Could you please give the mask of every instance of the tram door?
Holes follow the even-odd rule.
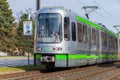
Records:
[[[89,48],[88,46],[89,51],[88,56],[92,55],[91,54],[92,43],[92,39],[91,35],[92,37],[91,31],[91,27],[88,27],[88,44]]]
[[[71,44],[73,51],[72,49],[73,53],[75,53],[76,50],[75,50],[77,46],[76,43],[77,45],[76,41],[77,43],[76,38],[76,24],[73,20],[71,23],[71,39],[72,37],[71,41],[72,39],[72,44]]]
[[[118,37],[118,60],[120,60],[120,39]]]
[[[97,63],[99,63],[100,59],[101,47],[100,48],[101,44],[101,43],[100,39],[101,41],[100,32],[99,30],[95,30],[97,31],[96,36],[97,42],[96,40],[97,48],[96,46],[97,50],[97,54],[98,58],[97,59]]]
[[[76,19],[75,21],[74,17],[70,18],[69,17],[65,17],[64,20],[64,38],[66,43],[64,44],[68,45],[69,48],[70,46],[70,50],[71,52],[69,53],[76,53],[75,50],[76,52],[77,44],[76,46],[77,42],[76,39],[77,41],[76,36]]]
[[[97,30],[95,28],[91,28],[90,43],[90,50],[91,56],[95,56],[93,57],[91,57],[91,59],[92,63],[96,63],[97,61],[98,56],[97,58],[98,54],[97,49]]]

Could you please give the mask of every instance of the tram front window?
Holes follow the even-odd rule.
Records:
[[[56,13],[43,13],[38,16],[38,20],[37,35],[37,41],[40,42],[44,43],[45,42],[49,43],[50,41],[50,43],[53,42],[55,43],[63,41],[62,40],[62,26],[61,19],[61,15]]]

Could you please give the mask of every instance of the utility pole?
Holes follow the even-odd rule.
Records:
[[[96,6],[84,6],[83,8],[85,11],[85,15],[87,18],[88,20],[89,18],[89,14],[95,10],[99,8]]]
[[[36,0],[36,11],[40,9],[40,0]]]
[[[30,21],[31,16],[32,12],[32,9],[28,8],[30,9],[26,9],[27,15],[28,13],[27,20],[23,22],[23,32],[27,39],[27,43],[28,51],[28,66],[30,63],[30,35],[32,35],[32,21]]]

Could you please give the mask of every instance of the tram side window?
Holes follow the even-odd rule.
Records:
[[[76,29],[75,22],[73,22],[71,23],[72,27],[72,40],[75,41],[76,41]]]
[[[94,29],[92,29],[92,40],[94,45],[96,45],[96,30]]]
[[[83,42],[86,43],[87,43],[87,26],[85,25],[83,25]]]
[[[118,47],[117,42],[117,38],[114,37],[114,49],[117,49],[117,45]]]
[[[104,38],[103,39],[104,33],[102,31],[101,36],[101,42],[103,47],[104,43],[103,41],[105,40],[103,40]]]
[[[113,48],[112,36],[110,36],[110,40],[109,45],[110,43],[110,48]]]
[[[111,40],[111,44],[112,42],[111,47],[113,50],[114,48],[114,37],[112,35]]]
[[[115,39],[115,47],[117,50],[118,45],[117,41],[118,43],[118,41],[116,37]]]
[[[120,46],[120,40],[119,38],[119,42],[118,46]]]
[[[115,47],[115,41],[113,36],[112,40],[113,44],[113,50]]]
[[[81,42],[83,41],[83,28],[82,24],[78,23],[77,22],[78,32],[78,41]]]
[[[64,20],[64,39],[67,41],[71,40],[70,39],[70,21],[69,17],[65,17]]]
[[[101,37],[102,45],[102,46],[107,47],[107,34],[103,32],[102,33]]]
[[[104,44],[106,48],[107,46],[107,34],[105,32],[104,37]]]

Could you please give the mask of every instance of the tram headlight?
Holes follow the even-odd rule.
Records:
[[[61,51],[63,49],[59,47],[53,47],[53,50],[56,51]]]
[[[42,51],[42,48],[37,48],[38,51]]]

